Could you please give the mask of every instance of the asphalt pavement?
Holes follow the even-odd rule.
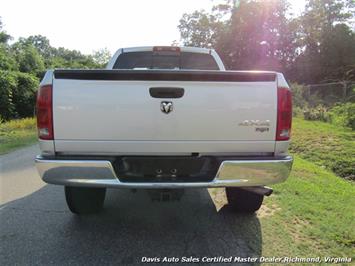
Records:
[[[108,190],[103,211],[99,214],[84,216],[73,215],[66,206],[63,187],[43,184],[34,167],[33,158],[39,151],[36,145],[0,156],[0,265],[133,265],[140,264],[144,258],[162,262],[164,258],[178,258],[181,266],[187,263],[180,263],[183,257],[199,258],[200,262],[193,265],[199,265],[204,257],[261,257],[262,239],[259,219],[254,215],[236,215],[225,206],[217,211],[214,202],[206,189],[195,189],[187,190],[179,202],[153,202],[146,191],[139,191],[133,194],[130,190],[120,189]],[[149,265],[162,265],[167,263],[149,263]],[[228,265],[219,262],[212,265]]]

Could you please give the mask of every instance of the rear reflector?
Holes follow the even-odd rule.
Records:
[[[277,123],[276,140],[279,141],[285,141],[290,139],[291,130],[292,116],[292,97],[291,92],[289,88],[279,87],[278,90],[278,96],[277,117]]]
[[[52,85],[45,85],[41,87],[40,87],[37,94],[36,110],[37,120],[38,137],[41,139],[46,140],[52,140],[54,139],[53,130],[53,124],[52,101]]]

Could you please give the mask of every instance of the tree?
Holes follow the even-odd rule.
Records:
[[[16,86],[16,78],[15,76],[12,72],[0,70],[0,120],[5,119],[3,120],[7,120],[13,118],[17,116],[17,113],[15,107],[13,103],[13,90]]]
[[[183,14],[183,16],[180,20],[180,23],[178,27],[180,31],[181,37],[183,41],[185,46],[205,47],[205,48],[214,46],[223,30],[224,26],[224,22],[221,20],[220,16],[206,13],[206,12],[202,10],[200,11],[196,11],[191,14]]]
[[[211,45],[218,51],[227,67],[231,69],[268,69],[279,70],[287,67],[294,59],[295,50],[294,39],[295,31],[292,29],[297,25],[286,17],[286,13],[288,9],[288,5],[286,1],[267,0],[267,1],[247,0],[239,1],[228,1],[213,8],[212,14],[200,11],[196,11],[191,14],[184,14],[178,27],[184,44],[198,46],[207,47]]]
[[[355,65],[355,60],[354,56],[355,50],[354,33],[348,25],[348,19],[352,17],[355,2],[351,0],[308,0],[305,10],[300,18],[300,25],[299,48],[302,52],[295,62],[293,71],[294,75],[294,79],[307,83],[317,83],[329,80],[337,80],[342,79],[343,73],[353,65]]]
[[[33,45],[20,42],[18,42],[14,44],[13,43],[12,47],[14,55],[15,58],[18,63],[19,67],[19,71],[27,73],[30,73],[37,76],[40,76],[45,70],[44,62],[41,56],[37,50]]]
[[[83,54],[79,51],[66,49],[62,47],[56,48],[51,46],[49,40],[44,36],[38,35],[34,35],[27,38],[21,38],[12,46],[16,51],[32,49],[28,47],[33,47],[40,56],[46,68],[97,68],[102,66],[102,63],[95,62],[94,56],[86,55]],[[102,49],[101,54],[96,54],[96,59],[99,60],[100,55],[102,62],[107,59],[108,50]]]
[[[0,70],[17,70],[18,68],[17,62],[15,60],[8,46],[9,45],[7,45],[0,43]]]
[[[3,30],[3,25],[1,20],[1,16],[0,19],[0,44],[3,43],[7,44],[6,43],[11,39],[11,36],[9,35],[4,31]]]
[[[35,93],[38,87],[39,80],[34,76],[30,74],[13,71],[6,71],[0,70],[0,118],[6,120],[22,117],[28,117],[33,116],[34,112]]]
[[[47,37],[40,35],[32,35],[34,36],[30,36],[27,38],[19,38],[19,42],[25,45],[32,45],[45,60],[51,58],[49,57],[53,56],[53,50],[56,48],[51,47],[49,39]]]
[[[327,34],[323,36],[320,46],[319,60],[322,71],[322,79],[327,80],[343,80],[350,79],[355,80],[355,34],[347,25],[342,23],[334,25]]]
[[[99,68],[102,66],[97,63],[94,60],[93,56],[89,55],[85,55],[83,54],[79,51],[66,49],[62,47],[58,47],[60,48],[54,48],[53,51],[53,56],[51,59],[51,63],[50,67],[52,68],[56,67],[77,68],[85,69],[90,68]],[[58,65],[58,63],[63,63],[63,65]]]
[[[107,48],[102,48],[104,49],[101,49],[94,51],[93,56],[92,56],[95,63],[102,67],[104,67],[109,61],[111,57],[111,53],[110,52]]]
[[[20,117],[29,117],[34,115],[35,98],[36,92],[38,88],[39,80],[38,78],[30,74],[17,72],[15,77],[16,79],[16,85],[13,89],[12,94],[12,102],[16,111],[16,114]]]
[[[304,11],[300,17],[289,17],[289,3],[285,0],[227,0],[222,4],[218,5],[213,8],[212,12],[196,11],[190,14],[184,14],[180,22],[179,27],[181,38],[184,44],[203,47],[213,46],[221,56],[227,68],[245,70],[254,69],[283,71],[290,80],[302,83],[316,83],[331,80],[355,79],[355,49],[354,30],[349,27],[353,24],[350,19],[354,17],[355,2],[351,0],[308,0]]]
[[[45,36],[37,35],[31,36],[27,38],[21,38],[13,44],[7,43],[11,36],[2,31],[2,24],[0,19],[0,121],[23,117],[33,116],[34,105],[35,101],[35,93],[39,84],[39,80],[43,74],[46,68],[100,68],[108,60],[109,54],[107,49],[98,50],[94,55],[85,55],[78,51],[66,49],[62,47],[58,48],[52,47],[49,41]]]
[[[286,14],[289,7],[286,1],[276,1],[272,0],[266,1],[249,1],[245,0],[238,3],[240,4],[232,9],[232,15],[230,21],[230,28],[218,44],[217,48],[229,68],[236,69],[246,69],[283,70],[289,62],[292,62],[295,48],[293,42],[295,33],[291,31],[291,20],[287,19]]]

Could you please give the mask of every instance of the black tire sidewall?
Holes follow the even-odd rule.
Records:
[[[228,201],[229,205],[234,211],[241,212],[252,213],[256,211],[261,207],[263,200],[264,196],[262,195],[257,194],[240,188],[230,187],[231,188],[226,188],[226,194]]]
[[[106,188],[97,188],[77,187],[65,186],[65,194],[67,205],[71,212],[78,214],[87,214],[99,212],[102,209],[105,198]]]

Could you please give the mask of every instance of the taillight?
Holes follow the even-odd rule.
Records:
[[[54,139],[53,132],[53,124],[52,101],[52,85],[44,85],[39,88],[37,95],[36,110],[38,135],[40,139],[47,140],[52,140]]]
[[[289,88],[279,87],[277,93],[278,100],[277,111],[277,123],[276,140],[278,141],[282,141],[289,140],[290,138],[291,131],[292,115],[292,97],[291,92]]]

